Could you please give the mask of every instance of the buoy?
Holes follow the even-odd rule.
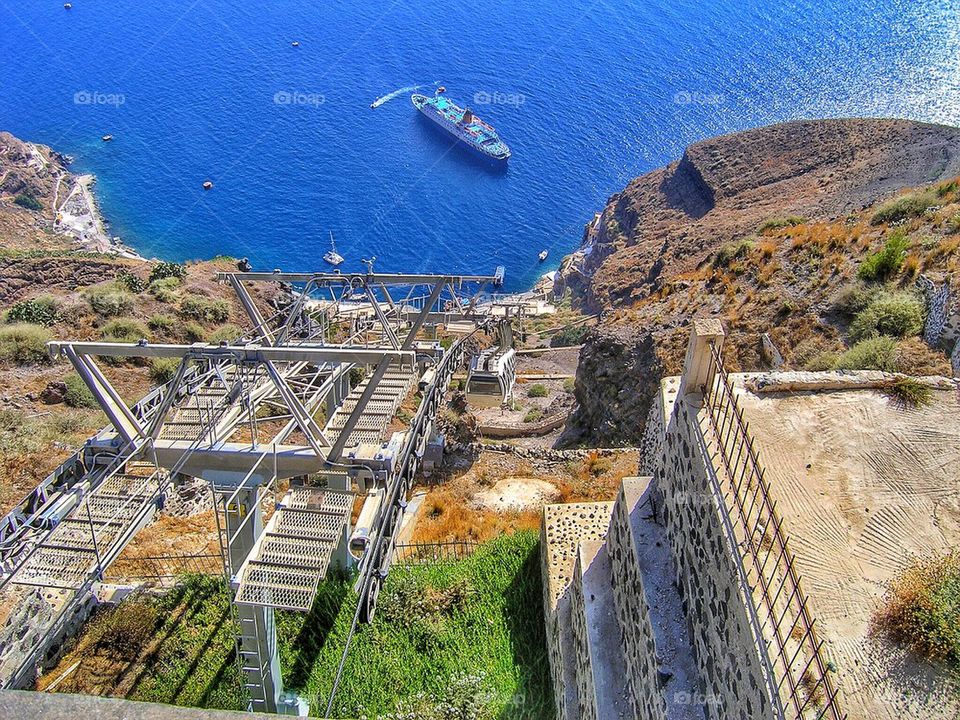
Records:
[[[107,142],[112,141],[113,137],[112,135],[108,134],[102,136],[102,138],[101,138],[103,142]]]
[[[300,44],[299,41],[294,40],[296,41],[292,41],[291,45],[294,47],[299,47]]]
[[[203,187],[205,190],[209,190],[213,187],[213,183],[208,180],[203,183]]]

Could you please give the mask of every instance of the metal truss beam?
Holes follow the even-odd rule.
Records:
[[[253,345],[237,346],[219,346],[200,343],[192,345],[132,343],[82,342],[50,341],[47,346],[52,357],[67,353],[69,349],[78,356],[91,355],[95,356],[179,358],[186,357],[229,360],[251,363],[276,362],[293,362],[373,364],[385,359],[414,361],[414,352],[382,348],[363,348],[344,346],[332,346],[314,347],[301,346],[269,347]]]
[[[145,437],[144,429],[91,358],[77,352],[71,347],[67,347],[64,352],[107,416],[111,423],[127,443],[133,443],[136,439]]]
[[[228,278],[230,283],[244,308],[254,325],[254,332],[264,340],[267,345],[275,345],[275,340],[273,334],[246,288],[243,286],[242,281],[233,275],[229,275]]]

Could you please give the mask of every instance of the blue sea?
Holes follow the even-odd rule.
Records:
[[[97,193],[113,233],[145,255],[183,261],[223,254],[249,258],[256,268],[318,269],[332,230],[349,269],[361,269],[360,258],[375,255],[381,271],[489,272],[505,264],[509,289],[525,287],[579,244],[584,224],[630,179],[679,156],[686,144],[706,137],[788,119],[827,116],[893,116],[960,124],[960,3],[950,0],[783,0],[512,0],[507,2],[435,0],[229,2],[225,0],[136,2],[74,0],[67,11],[59,0],[0,0],[0,128],[74,156],[74,170],[98,175]],[[457,145],[413,110],[407,92],[371,111],[373,99],[401,88],[437,83],[497,128],[514,153],[506,168],[497,168]],[[546,264],[536,262],[541,249],[551,251]]]

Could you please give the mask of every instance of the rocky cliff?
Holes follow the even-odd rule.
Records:
[[[641,431],[647,399],[661,372],[676,372],[682,359],[684,328],[693,314],[723,318],[734,337],[731,362],[747,367],[760,366],[759,333],[770,331],[786,348],[787,360],[797,360],[789,350],[809,338],[841,348],[842,327],[828,317],[828,295],[851,278],[870,244],[883,242],[886,224],[873,225],[868,208],[906,188],[928,185],[960,174],[960,129],[900,120],[849,119],[791,122],[707,140],[691,145],[679,160],[631,181],[585,229],[583,250],[563,260],[557,288],[570,289],[587,310],[604,312],[604,321],[585,346],[576,388],[581,408],[574,414],[565,437],[567,442],[636,442]],[[717,263],[717,254],[723,249],[740,256]],[[825,257],[835,269],[821,279]],[[823,247],[822,257],[810,257],[806,249]],[[641,387],[640,399],[625,391]]]

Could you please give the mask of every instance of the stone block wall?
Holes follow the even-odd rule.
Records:
[[[571,586],[574,575],[580,541],[603,541],[607,535],[613,502],[544,505],[541,529],[541,557],[544,597],[547,650],[558,720],[573,720],[579,716],[579,695],[577,687],[574,653],[575,649],[571,613]]]
[[[634,717],[646,720],[666,720],[666,706],[663,695],[663,688],[658,676],[657,653],[648,605],[634,549],[630,526],[630,506],[625,495],[625,488],[621,486],[611,519],[608,537],[609,550],[616,578],[614,585],[614,594],[620,631],[620,643],[624,656],[629,694],[633,702]]]
[[[576,655],[575,672],[580,720],[596,720],[596,709],[592,700],[595,694],[595,690],[589,661],[590,653],[587,627],[586,626],[585,600],[583,596],[583,585],[578,582],[572,582],[570,589],[571,623],[574,651]],[[574,572],[576,576],[583,573],[582,557],[578,556]]]
[[[755,640],[735,556],[736,549],[724,522],[725,514],[714,491],[715,478],[713,465],[704,445],[697,416],[699,396],[692,393],[681,397],[664,383],[660,406],[663,412],[664,444],[658,479],[659,492],[677,575],[677,580],[691,626],[694,649],[704,694],[707,716],[716,720],[767,720],[774,715],[766,681],[765,667]]]

